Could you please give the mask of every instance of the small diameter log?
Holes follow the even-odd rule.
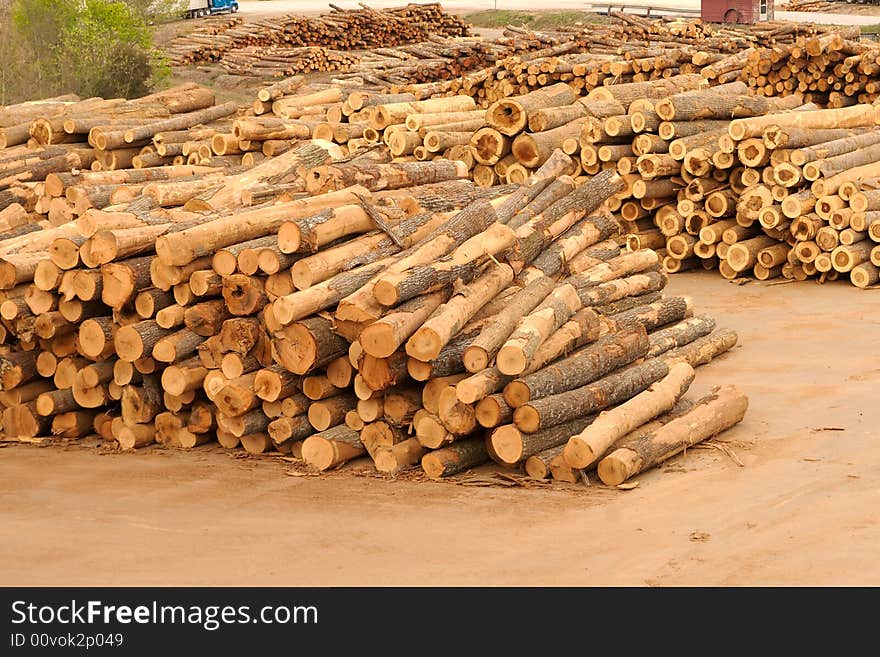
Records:
[[[473,438],[457,442],[445,448],[430,452],[422,457],[421,464],[424,471],[429,477],[437,479],[453,475],[488,461],[489,457],[484,440],[480,438]]]
[[[715,319],[708,315],[700,315],[682,321],[649,334],[650,346],[646,357],[655,357],[668,351],[691,343],[700,338],[709,334],[715,329],[716,324]]]
[[[686,362],[694,367],[707,363],[719,355],[729,350],[735,346],[738,340],[737,333],[730,329],[722,328],[685,345],[671,350],[661,355],[659,358],[671,366],[677,362]]]
[[[536,309],[518,323],[517,327],[498,352],[496,365],[501,372],[508,375],[516,375],[525,371],[541,344],[576,312],[582,307],[576,288],[566,283],[555,289]]]
[[[438,414],[445,427],[453,434],[457,436],[463,436],[469,434],[476,429],[477,425],[474,408],[470,405],[459,401],[454,387],[450,386],[441,393],[438,403]]]
[[[402,389],[393,389],[386,392],[383,405],[383,412],[385,420],[394,425],[399,426],[404,426],[410,423],[416,411],[422,407],[421,400],[421,391],[414,388],[404,388]]]
[[[688,390],[695,376],[693,368],[686,363],[678,363],[670,367],[668,375],[643,392],[613,409],[601,412],[594,422],[569,440],[564,452],[565,461],[573,467],[584,469],[601,458],[612,445],[626,434],[674,407],[678,401]]]
[[[527,475],[531,478],[541,480],[551,477],[551,464],[554,459],[561,459],[564,445],[557,445],[527,458],[524,464]]]
[[[384,390],[400,383],[408,378],[406,353],[399,351],[386,358],[377,358],[365,353],[360,356],[358,368],[362,381],[369,388],[375,391]]]
[[[473,404],[501,389],[512,380],[512,376],[503,374],[495,366],[480,371],[458,382],[455,387],[458,400],[465,404]]]
[[[56,390],[42,393],[36,398],[35,409],[38,415],[43,416],[51,416],[62,413],[73,411],[78,409],[78,405],[70,389]]]
[[[599,314],[593,308],[583,308],[574,315],[563,325],[541,344],[524,374],[530,374],[541,369],[564,354],[570,353],[574,350],[588,343],[596,340],[600,337],[601,325]]]
[[[516,408],[532,400],[553,395],[582,386],[645,356],[649,348],[649,339],[646,331],[639,326],[634,329],[611,334],[557,362],[541,370],[510,382],[504,389],[504,397],[509,405]]]
[[[308,408],[308,418],[310,423],[319,431],[323,431],[339,424],[343,423],[347,411],[357,408],[357,397],[349,394],[342,394],[319,401],[315,401]]]
[[[454,386],[466,376],[465,374],[457,374],[436,378],[427,381],[422,389],[422,406],[431,413],[436,414],[439,408],[439,398],[441,393],[449,386]]]
[[[485,397],[478,402],[475,407],[475,416],[480,426],[487,428],[499,426],[504,423],[512,421],[513,412],[513,408],[509,406],[501,394],[493,394]]]
[[[259,406],[261,401],[254,392],[254,381],[256,374],[252,372],[234,380],[226,382],[212,400],[223,414],[229,416],[236,416],[241,415]],[[206,382],[206,393],[207,391],[207,380]]]
[[[556,284],[550,277],[541,276],[529,284],[511,298],[509,305],[484,326],[480,333],[464,351],[463,360],[466,369],[470,372],[478,372],[486,368],[493,357],[515,329],[518,321],[523,317],[527,315],[550,294]]]
[[[304,414],[291,417],[283,416],[272,420],[268,425],[267,429],[270,436],[276,444],[280,444],[291,441],[299,441],[307,438],[315,433],[313,426],[309,423],[308,419]],[[226,424],[230,427],[230,431],[234,434],[237,429],[237,424],[233,421],[226,420]]]
[[[334,396],[340,393],[340,389],[333,385],[327,376],[318,374],[320,375],[307,376],[302,379],[302,390],[304,395],[311,400],[315,401]]]
[[[156,427],[151,423],[145,424],[123,425],[120,429],[118,435],[115,436],[120,446],[124,450],[133,450],[148,446],[156,441]]]
[[[191,358],[181,363],[175,363],[164,369],[161,376],[161,381],[163,389],[172,395],[181,396],[188,392],[201,388],[208,371],[198,358]]]
[[[386,474],[396,474],[404,470],[419,464],[426,451],[416,438],[410,438],[387,448],[379,448],[373,455],[374,464],[377,470]]]
[[[268,368],[259,370],[256,374],[254,380],[254,389],[257,396],[261,399],[267,401],[274,401],[287,398],[298,393],[300,378],[279,366],[273,366]]]
[[[115,350],[120,359],[132,362],[150,355],[156,344],[163,338],[171,335],[173,331],[161,328],[154,320],[145,320],[137,323],[122,327],[116,332],[113,342]]]
[[[387,357],[394,353],[431,315],[438,307],[448,299],[448,294],[445,290],[417,297],[402,304],[393,311],[365,328],[361,333],[358,339],[364,350],[370,355],[381,358]]]
[[[599,462],[598,473],[604,484],[614,486],[704,440],[719,434],[742,420],[748,407],[748,397],[734,386],[717,387],[711,395],[699,400],[691,410],[650,433],[642,435],[637,431],[619,443],[614,451]]]
[[[226,308],[232,315],[239,316],[253,315],[263,308],[268,302],[268,298],[265,293],[263,280],[257,277],[238,274],[234,275],[223,278],[222,293]]]
[[[152,350],[152,357],[159,362],[170,363],[183,359],[195,353],[197,348],[206,338],[194,332],[187,328],[185,328],[158,340]]]
[[[409,356],[424,361],[429,361],[438,357],[442,349],[484,305],[513,281],[513,270],[508,264],[492,265],[488,270],[467,287],[467,294],[457,294],[448,302],[439,307],[435,312],[413,335],[407,342],[406,351]]]
[[[309,465],[323,471],[363,455],[366,451],[357,432],[350,429],[344,425],[339,425],[318,434],[314,434],[305,440],[302,447],[302,459]]]

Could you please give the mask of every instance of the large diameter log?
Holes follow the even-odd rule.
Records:
[[[631,437],[619,443],[614,451],[599,462],[598,475],[605,485],[619,485],[631,477],[679,453],[687,448],[724,431],[742,420],[748,407],[748,397],[734,386],[724,386],[717,389],[710,395],[698,401],[690,411],[658,428],[654,432],[642,435],[637,432]]]
[[[321,317],[315,317],[300,321],[284,328],[276,337],[273,342],[279,363],[295,374],[305,374],[315,368],[325,365],[334,359],[348,352],[348,343],[333,332],[331,321]]]
[[[533,373],[510,382],[505,388],[504,396],[507,403],[516,408],[536,399],[553,395],[585,385],[646,355],[650,344],[647,333],[641,326],[609,335],[561,360]]]
[[[550,448],[564,445],[573,435],[577,435],[594,421],[595,416],[589,415],[572,421],[529,434],[521,431],[514,425],[510,424],[501,426],[492,431],[488,438],[494,456],[503,463],[510,465],[514,465],[527,459],[531,456]]]
[[[453,475],[488,461],[489,457],[484,440],[480,438],[473,438],[468,440],[458,441],[447,447],[425,454],[421,461],[422,468],[429,477],[437,479]]]
[[[517,408],[514,414],[514,424],[522,431],[530,433],[599,411],[612,405],[623,402],[649,387],[653,383],[666,376],[670,367],[664,362],[654,359],[628,368],[587,385],[555,395],[532,401]]]
[[[302,459],[309,465],[323,471],[342,464],[367,452],[360,440],[359,433],[343,425],[339,425],[320,433],[312,435],[304,441],[302,448]]]
[[[576,96],[573,90],[566,83],[560,83],[528,93],[522,96],[510,97],[497,101],[489,107],[486,116],[486,121],[489,126],[508,136],[513,136],[523,131],[527,125],[529,112],[535,110],[551,107],[569,105],[575,102]]]
[[[616,441],[643,424],[674,407],[689,388],[695,376],[693,368],[688,363],[675,363],[665,377],[631,399],[610,410],[603,411],[592,424],[584,429],[577,435],[571,437],[563,453],[567,463],[573,467],[583,469],[600,459]]]

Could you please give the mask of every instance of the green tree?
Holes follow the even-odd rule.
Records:
[[[180,0],[13,0],[10,10],[11,21],[0,21],[0,58],[5,64],[0,70],[0,104],[75,92],[81,96],[134,97],[145,94],[170,71],[152,48],[153,24],[167,17]]]

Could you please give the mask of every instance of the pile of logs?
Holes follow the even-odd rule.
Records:
[[[627,182],[609,205],[627,223],[629,248],[659,248],[666,272],[679,272],[697,267],[716,268],[728,279],[753,275],[761,281],[780,276],[801,280],[816,275],[821,283],[847,274],[854,285],[866,287],[880,282],[880,231],[872,226],[880,203],[873,200],[880,176],[880,114],[872,104],[821,110],[798,94],[776,99],[750,95],[741,80],[710,88],[698,86],[687,91],[681,84],[677,94],[657,83],[624,84],[595,90],[581,104],[606,103],[615,108],[611,116],[582,118],[578,140],[582,168],[595,167],[616,169]],[[569,111],[543,109],[532,114],[538,116]],[[541,152],[530,143],[526,152]]]
[[[239,110],[235,102],[216,105],[213,91],[193,83],[188,83],[135,100],[94,98],[90,99],[26,103],[0,110],[0,196],[12,188],[32,188],[51,174],[78,170],[109,171],[174,163],[174,154],[159,152],[156,139],[161,132],[173,140],[172,133],[177,135],[196,126],[220,125]],[[220,161],[213,164],[222,166],[228,164]]]
[[[95,433],[129,450],[156,443],[189,448],[216,440],[226,448],[292,453],[321,471],[367,455],[379,471],[393,473],[419,464],[430,477],[449,476],[493,459],[504,465],[542,467],[560,480],[575,481],[595,465],[602,480],[613,485],[741,421],[748,402],[730,386],[694,402],[681,401],[698,367],[734,346],[737,335],[694,313],[689,298],[661,296],[666,277],[653,250],[622,251],[618,225],[604,204],[626,184],[614,171],[575,180],[576,163],[557,149],[522,186],[481,189],[465,179],[466,167],[453,160],[390,163],[382,150],[351,156],[327,142],[306,141],[231,176],[197,172],[185,179],[155,180],[128,202],[89,211],[59,226],[41,224],[20,205],[7,205],[0,218],[9,229],[0,241],[0,312],[6,345],[0,358],[3,435],[28,441],[78,438]],[[59,198],[71,185],[90,185],[94,172],[46,178],[45,192]]]
[[[228,30],[242,25],[244,21],[243,17],[225,15],[198,20],[198,26],[187,34],[178,36],[172,39],[161,48],[170,65],[179,66],[205,61],[212,61],[218,59],[221,53],[217,45],[222,39],[222,35]]]
[[[783,96],[799,93],[808,94],[813,101],[832,107],[843,107],[859,102],[872,102],[880,96],[880,85],[877,81],[877,74],[880,69],[880,43],[859,40],[859,30],[857,26],[852,30],[841,29],[809,40],[798,40],[792,44],[778,45],[772,48],[759,48],[749,53],[743,68],[743,80],[758,94],[768,96]]]
[[[165,50],[173,64],[179,65],[219,60],[230,52],[244,48],[258,49],[273,46],[289,48],[293,47],[318,46],[337,51],[348,51],[379,47],[393,47],[403,44],[425,41],[430,35],[451,36],[468,36],[469,29],[466,23],[458,17],[446,13],[438,3],[410,4],[395,9],[374,10],[362,4],[363,9],[351,10],[335,8],[329,13],[314,17],[310,17],[294,14],[229,25],[222,31],[212,27],[210,36],[200,31],[174,39]]]
[[[830,2],[827,0],[792,0],[777,7],[781,11],[810,12],[835,13],[839,10],[844,3],[840,2]]]
[[[359,57],[346,52],[315,46],[289,48],[272,46],[268,47],[251,46],[232,51],[224,55],[220,63],[226,72],[235,75],[265,77],[279,77],[315,71],[346,71],[359,62]]]

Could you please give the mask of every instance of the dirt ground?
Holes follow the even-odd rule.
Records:
[[[0,451],[0,585],[839,585],[880,584],[880,564],[875,557],[880,533],[880,404],[875,400],[880,371],[874,342],[880,325],[875,291],[860,291],[846,284],[731,285],[715,273],[673,276],[670,292],[693,295],[697,308],[740,332],[741,346],[699,371],[693,395],[714,384],[735,383],[748,392],[752,404],[744,422],[722,437],[743,465],[717,449],[695,449],[638,478],[640,486],[627,492],[598,487],[543,490],[473,488],[444,483],[384,480],[338,474],[327,477],[286,477],[289,464],[271,458],[235,458],[209,446],[187,452],[157,449],[135,454],[102,454],[95,449],[10,446]]]

